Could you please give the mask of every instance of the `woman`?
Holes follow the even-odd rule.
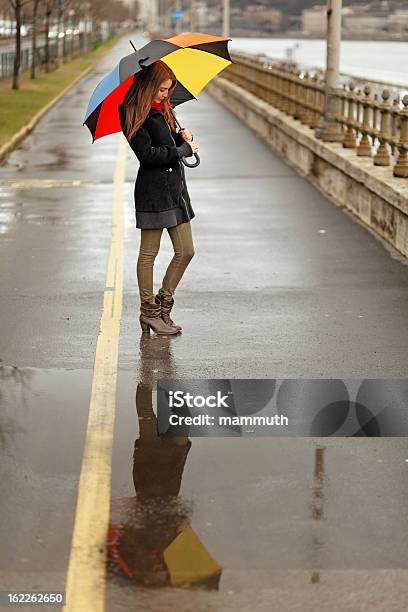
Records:
[[[140,249],[137,264],[137,274],[140,298],[140,324],[144,333],[152,329],[158,334],[178,334],[182,329],[169,316],[174,303],[174,293],[194,252],[190,222],[194,215],[186,185],[182,157],[189,157],[199,150],[188,129],[176,132],[175,114],[169,100],[177,82],[174,73],[163,61],[157,61],[137,74],[119,109],[122,130],[140,163],[134,190],[136,215],[136,227],[141,229]],[[153,265],[159,250],[161,237],[164,227],[168,230],[173,245],[174,255],[168,267],[157,296],[153,292]]]

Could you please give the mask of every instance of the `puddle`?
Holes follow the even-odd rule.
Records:
[[[152,589],[152,598],[159,588],[177,594],[177,588],[228,592],[246,589],[236,578],[245,571],[260,576],[260,586],[271,571],[308,570],[311,582],[318,582],[322,570],[408,568],[408,520],[404,508],[408,492],[407,465],[408,449],[405,438],[200,438],[194,437],[162,438],[157,435],[155,384],[159,378],[177,378],[178,361],[174,356],[174,338],[141,337],[138,369],[132,395],[122,396],[118,405],[114,447],[110,527],[107,538],[110,599],[122,589],[134,589],[135,602],[141,587]]]
[[[27,221],[29,223],[35,225],[42,225],[46,224],[51,225],[74,225],[80,222],[73,220],[69,220],[65,217],[62,217],[50,215],[47,216],[35,214],[29,214],[21,215],[21,220]]]
[[[14,571],[17,575],[32,571],[47,573],[64,564],[69,554],[72,523],[76,501],[76,488],[81,462],[87,419],[92,370],[44,370],[32,368],[19,368],[5,365],[0,368],[0,537],[2,544],[0,548],[0,573]]]
[[[229,594],[247,588],[237,577],[251,571],[261,588],[268,588],[268,572],[284,570],[308,570],[316,583],[322,570],[408,568],[408,519],[404,508],[408,493],[407,465],[408,450],[405,438],[220,438],[158,437],[155,409],[155,387],[157,379],[167,376],[177,378],[177,361],[174,357],[172,339],[152,336],[140,339],[140,364],[136,372],[119,371],[112,471],[111,510],[107,541],[108,597],[130,589],[136,598],[140,589],[171,591],[176,595],[179,589]],[[69,555],[92,380],[92,370],[69,370],[21,368],[0,366],[0,488],[0,571],[12,571],[22,579],[31,570],[41,577],[57,567],[65,571]]]

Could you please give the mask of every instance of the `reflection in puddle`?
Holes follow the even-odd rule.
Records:
[[[110,577],[119,577],[136,585],[146,587],[197,587],[207,589],[218,589],[222,570],[191,526],[192,512],[191,505],[179,495],[183,472],[192,443],[187,437],[159,437],[157,431],[157,419],[153,409],[153,388],[155,381],[165,373],[172,376],[176,375],[171,350],[171,337],[156,337],[141,338],[141,379],[136,388],[136,409],[139,426],[139,436],[134,443],[133,462],[133,480],[136,497],[113,498],[111,502],[111,515],[108,533],[108,569]]]
[[[32,214],[26,214],[20,218],[32,224],[37,225],[42,225],[46,224],[55,225],[71,225],[74,223],[71,221],[67,221],[67,219],[61,216],[51,215],[46,216],[38,214],[30,213]]]
[[[324,493],[323,489],[324,481],[324,457],[325,447],[317,447],[315,450],[314,475],[313,488],[313,503],[312,505],[313,519],[321,521],[324,517],[323,510]],[[313,540],[314,548],[317,554],[326,544],[322,539],[315,535]],[[313,571],[311,575],[311,583],[320,583],[320,571]]]
[[[6,224],[11,222],[14,218],[14,213],[6,211],[0,211],[0,223],[2,224]]]
[[[30,382],[34,374],[33,370],[27,369],[21,369],[15,366],[0,366],[0,450],[6,450],[9,442],[14,436],[14,435],[23,431],[21,425],[16,422],[15,416],[13,408],[15,409],[14,402],[18,402],[26,409],[28,405],[26,393],[30,391]],[[19,393],[18,399],[16,393]]]
[[[321,520],[323,517],[323,491],[324,469],[324,447],[319,447],[315,449],[314,485],[313,492],[313,518],[316,520]]]

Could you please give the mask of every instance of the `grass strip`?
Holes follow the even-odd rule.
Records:
[[[92,51],[73,60],[63,63],[54,71],[47,73],[42,70],[37,70],[37,79],[30,79],[30,71],[23,71],[20,76],[20,90],[11,90],[12,77],[0,81],[0,147],[6,143],[42,109],[76,78],[82,72],[95,63],[113,46],[117,43],[122,35],[116,35]]]

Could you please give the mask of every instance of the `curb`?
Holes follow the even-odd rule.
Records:
[[[29,123],[24,126],[7,142],[0,148],[0,164],[1,166],[7,157],[34,128],[44,115],[72,88],[85,76],[94,68],[97,62],[95,62],[81,73],[65,88],[33,117],[29,122]]]

